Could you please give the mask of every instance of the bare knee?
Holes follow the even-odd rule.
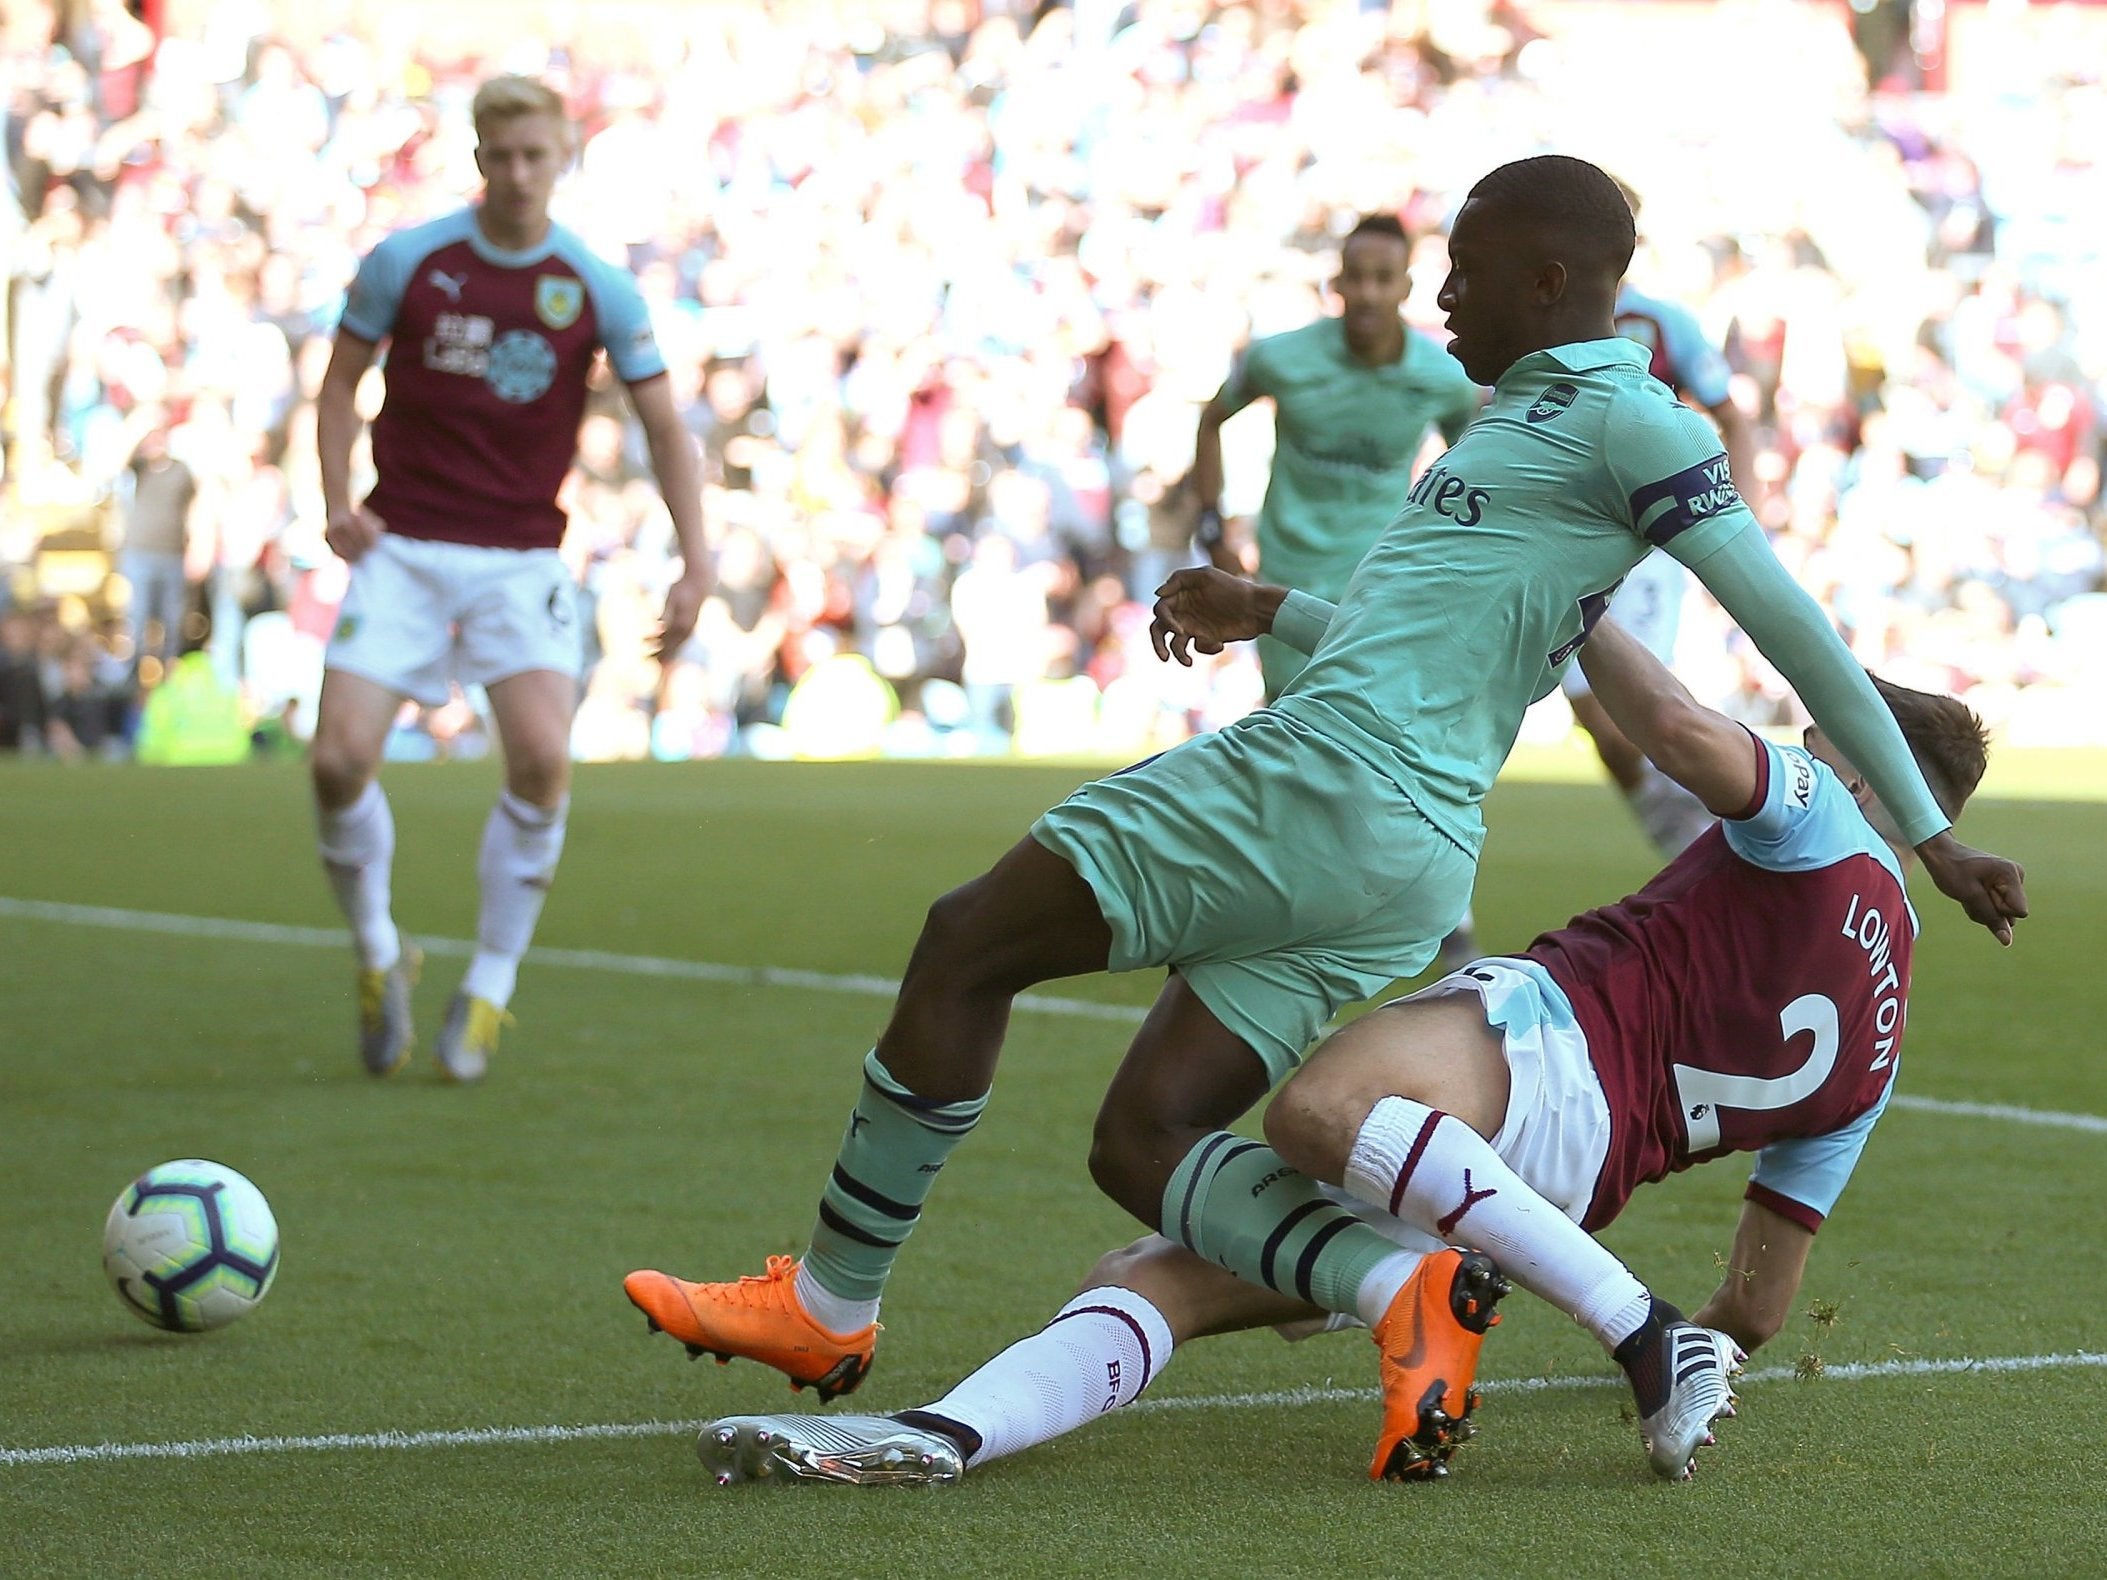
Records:
[[[1173,1137],[1169,1131],[1127,1111],[1114,1112],[1109,1105],[1098,1114],[1088,1160],[1091,1177],[1105,1195],[1142,1222],[1158,1226],[1162,1220],[1162,1200],[1170,1176],[1190,1145],[1190,1137]]]
[[[1193,1253],[1158,1234],[1149,1234],[1099,1257],[1079,1286],[1078,1295],[1094,1290],[1115,1289],[1135,1294],[1152,1306],[1170,1331],[1175,1345],[1207,1331],[1211,1314],[1208,1296],[1214,1281],[1206,1275],[1217,1270],[1198,1263]]]
[[[506,788],[513,796],[536,807],[550,810],[559,804],[569,790],[570,768],[567,756],[561,752],[524,754],[517,761],[508,761],[506,772]]]
[[[1077,1293],[1099,1288],[1123,1288],[1147,1295],[1152,1284],[1160,1280],[1151,1275],[1177,1248],[1161,1235],[1144,1235],[1125,1246],[1106,1252],[1093,1265],[1078,1288]]]
[[[1359,1083],[1334,1079],[1332,1069],[1320,1062],[1306,1065],[1277,1092],[1263,1116],[1263,1132],[1269,1145],[1290,1165],[1313,1178],[1336,1184],[1343,1180],[1346,1161],[1371,1104]]]
[[[929,906],[903,982],[903,996],[933,991],[975,992],[1004,985],[990,955],[991,930],[986,919],[983,890],[987,880],[982,877],[945,893]],[[1010,988],[1015,992],[1028,983],[1017,983]]]
[[[945,958],[957,958],[969,955],[977,930],[975,922],[982,879],[976,879],[945,893],[932,902],[926,911],[920,941]]]
[[[313,742],[310,758],[310,773],[317,801],[328,811],[340,810],[356,800],[374,776],[378,765],[364,754],[335,735],[319,732]]]

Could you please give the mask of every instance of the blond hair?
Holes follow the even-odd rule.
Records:
[[[481,85],[474,97],[471,109],[472,121],[480,139],[496,124],[531,115],[547,115],[563,124],[568,136],[569,120],[563,100],[553,89],[537,79],[516,75],[493,77]]]

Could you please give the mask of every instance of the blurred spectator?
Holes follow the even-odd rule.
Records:
[[[36,629],[29,615],[20,609],[0,609],[0,750],[35,752],[43,749],[49,722],[49,712],[38,655]]]
[[[1190,534],[1178,503],[1196,418],[1240,343],[1314,318],[1339,235],[1357,212],[1396,211],[1420,238],[1407,319],[1438,335],[1445,220],[1487,167],[1585,135],[1584,150],[1647,193],[1645,284],[1698,310],[1758,420],[1753,506],[1864,657],[1905,681],[1957,690],[2022,739],[2102,739],[2102,418],[2107,362],[2106,51],[1957,6],[1939,93],[1907,42],[1837,6],[1711,7],[1595,6],[1569,31],[1508,2],[1346,7],[1309,1],[1028,8],[969,0],[667,7],[650,24],[529,7],[508,37],[475,39],[469,8],[426,8],[416,34],[331,32],[333,9],[249,0],[165,0],[156,40],[115,0],[12,9],[3,37],[9,200],[0,195],[0,252],[9,275],[0,575],[27,574],[41,515],[92,509],[155,409],[181,416],[169,439],[206,503],[191,572],[209,580],[220,666],[255,715],[301,714],[298,656],[326,631],[343,576],[321,547],[311,402],[353,260],[383,233],[455,205],[473,191],[465,97],[492,68],[540,71],[564,85],[586,140],[557,214],[640,275],[690,428],[704,444],[721,582],[684,654],[664,675],[640,655],[677,558],[634,431],[610,397],[594,407],[566,504],[601,647],[575,746],[595,756],[756,750],[802,678],[828,655],[860,655],[901,704],[882,749],[938,752],[1059,741],[1139,752],[1251,706],[1259,693],[1248,653],[1170,675],[1146,651],[1146,601]],[[1701,693],[1746,717],[1782,721],[1785,690],[1700,601],[1685,615],[1684,672]],[[1255,510],[1268,467],[1265,427],[1225,458],[1224,509]],[[1631,93],[1633,62],[1672,46],[1678,62]]]
[[[157,420],[140,441],[120,477],[119,512],[123,530],[118,569],[129,587],[129,640],[136,660],[152,658],[161,669],[172,663],[181,649],[184,622],[195,579],[191,572],[193,545],[192,523],[198,512],[200,493],[197,477],[188,464],[170,452],[168,425]]]

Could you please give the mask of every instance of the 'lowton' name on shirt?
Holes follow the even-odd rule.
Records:
[[[1840,933],[1855,939],[1867,953],[1870,976],[1874,979],[1875,1007],[1876,1057],[1870,1068],[1879,1069],[1889,1064],[1903,1021],[1899,976],[1891,957],[1892,928],[1883,913],[1853,894]]]

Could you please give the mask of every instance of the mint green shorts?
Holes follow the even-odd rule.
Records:
[[[1475,869],[1474,857],[1434,828],[1397,785],[1311,726],[1269,709],[1079,790],[1033,825],[1033,838],[1071,863],[1093,890],[1113,936],[1110,970],[1174,966],[1219,1019],[1260,1053],[1275,1084],[1291,1073],[1318,1032],[1337,1011],[1423,969],[1467,908]]]

